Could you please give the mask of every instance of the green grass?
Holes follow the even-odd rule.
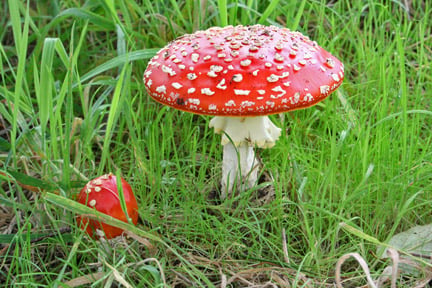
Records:
[[[128,283],[133,287],[163,287],[164,280],[169,287],[220,286],[225,278],[231,287],[288,282],[294,287],[324,287],[334,281],[335,264],[341,255],[358,251],[367,261],[375,279],[389,263],[374,256],[378,242],[386,242],[396,233],[414,226],[432,222],[430,210],[432,202],[432,3],[428,1],[160,1],[70,1],[9,1],[1,3],[0,55],[0,284],[16,287],[75,287],[86,277],[96,287],[110,287],[116,283]],[[212,198],[218,187],[222,149],[219,138],[208,126],[209,117],[188,114],[165,108],[151,100],[145,91],[142,78],[147,62],[159,48],[180,35],[216,25],[256,24],[285,26],[305,33],[344,62],[346,77],[342,86],[324,102],[312,108],[271,117],[284,131],[275,148],[259,151],[267,172],[274,177],[274,199],[262,202],[254,189],[222,202]],[[140,220],[138,227],[123,226],[136,234],[105,246],[88,238],[76,227],[75,217],[82,207],[73,205],[70,200],[89,179],[111,171],[120,173],[132,186],[138,199]],[[346,276],[359,286],[366,283],[358,266],[351,262],[344,265]],[[289,263],[285,261],[282,242],[282,231],[286,233]],[[16,182],[42,188],[42,192],[32,192]],[[411,287],[407,279],[400,279],[398,287]]]

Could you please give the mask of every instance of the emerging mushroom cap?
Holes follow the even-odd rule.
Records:
[[[238,26],[216,27],[183,36],[175,40],[159,51],[151,60],[144,74],[144,83],[149,94],[157,101],[177,109],[199,114],[225,116],[255,116],[272,114],[309,107],[324,99],[341,85],[344,75],[344,67],[340,61],[301,33],[273,26],[255,25],[251,26]]]
[[[128,222],[125,214],[121,206],[118,189],[117,188],[117,178],[112,174],[106,174],[88,182],[78,195],[78,202],[92,208],[94,208],[98,211],[120,220],[124,222]],[[80,216],[76,219],[82,229],[86,229],[87,234],[91,237],[99,236],[96,230],[101,230],[105,233],[105,237],[108,239],[121,235],[123,230],[99,221]],[[132,220],[132,221],[136,226],[138,219],[138,207],[137,202],[130,185],[125,180],[121,178],[121,182],[123,193],[128,215]]]

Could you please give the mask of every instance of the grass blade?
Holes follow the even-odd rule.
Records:
[[[149,59],[154,56],[159,49],[155,48],[156,49],[150,49],[140,50],[132,52],[127,53],[123,55],[120,55],[98,66],[80,77],[80,83],[83,83],[92,78],[106,71],[123,65],[128,62],[136,61],[141,60],[145,60]],[[75,88],[79,83],[74,83]]]
[[[13,103],[14,106],[12,114],[11,142],[12,150],[12,159],[16,165],[16,141],[18,130],[18,120],[20,112],[21,98],[24,92],[23,87],[25,80],[25,72],[29,27],[29,9],[25,15],[22,31],[21,28],[21,18],[19,12],[18,1],[10,0],[8,2],[9,6],[9,10],[14,38],[16,48],[16,52],[18,56],[18,62],[15,83],[15,87]]]
[[[51,23],[53,23],[53,25],[59,21],[67,17],[79,18],[83,20],[89,21],[91,23],[101,27],[102,29],[110,31],[115,30],[115,24],[111,21],[99,15],[85,9],[81,8],[70,8],[63,11],[56,16]]]
[[[218,0],[218,8],[220,19],[220,26],[222,26],[223,27],[228,25],[227,10],[227,1],[225,0]]]
[[[297,30],[302,16],[304,11],[305,3],[306,5],[306,0],[303,0],[300,4],[297,9],[298,9],[296,15],[291,25],[290,23],[290,28],[295,31],[296,30]]]
[[[122,70],[116,84],[112,100],[109,111],[104,140],[101,159],[99,167],[99,174],[103,174],[102,171],[105,167],[105,162],[108,160],[106,159],[111,158],[108,148],[109,149],[114,128],[122,108],[123,101],[120,101],[120,98],[124,92],[124,85],[123,85],[125,78],[126,73],[128,73],[128,79],[130,79],[130,70],[128,65],[125,65]]]
[[[280,1],[281,0],[272,0],[263,13],[258,21],[259,24],[264,24],[268,21],[268,17],[274,12],[278,5]]]

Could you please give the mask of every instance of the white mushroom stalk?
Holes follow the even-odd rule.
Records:
[[[216,116],[210,121],[209,126],[215,129],[215,133],[221,134],[223,133],[221,142],[224,146],[223,155],[221,189],[221,198],[224,199],[233,192],[235,186],[243,190],[252,188],[258,180],[259,162],[255,155],[254,147],[261,148],[270,148],[274,146],[281,133],[281,129],[275,126],[267,116],[249,117],[230,117]]]

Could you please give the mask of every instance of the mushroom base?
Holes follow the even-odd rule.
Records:
[[[215,129],[215,133],[224,133],[222,136],[222,144],[224,146],[221,183],[222,187],[221,198],[223,199],[233,191],[234,183],[238,187],[245,189],[249,189],[254,186],[257,181],[259,166],[259,162],[255,156],[254,147],[265,148],[272,148],[279,137],[281,133],[281,129],[275,126],[267,116],[251,117],[223,117],[217,116],[211,120],[209,126]]]

